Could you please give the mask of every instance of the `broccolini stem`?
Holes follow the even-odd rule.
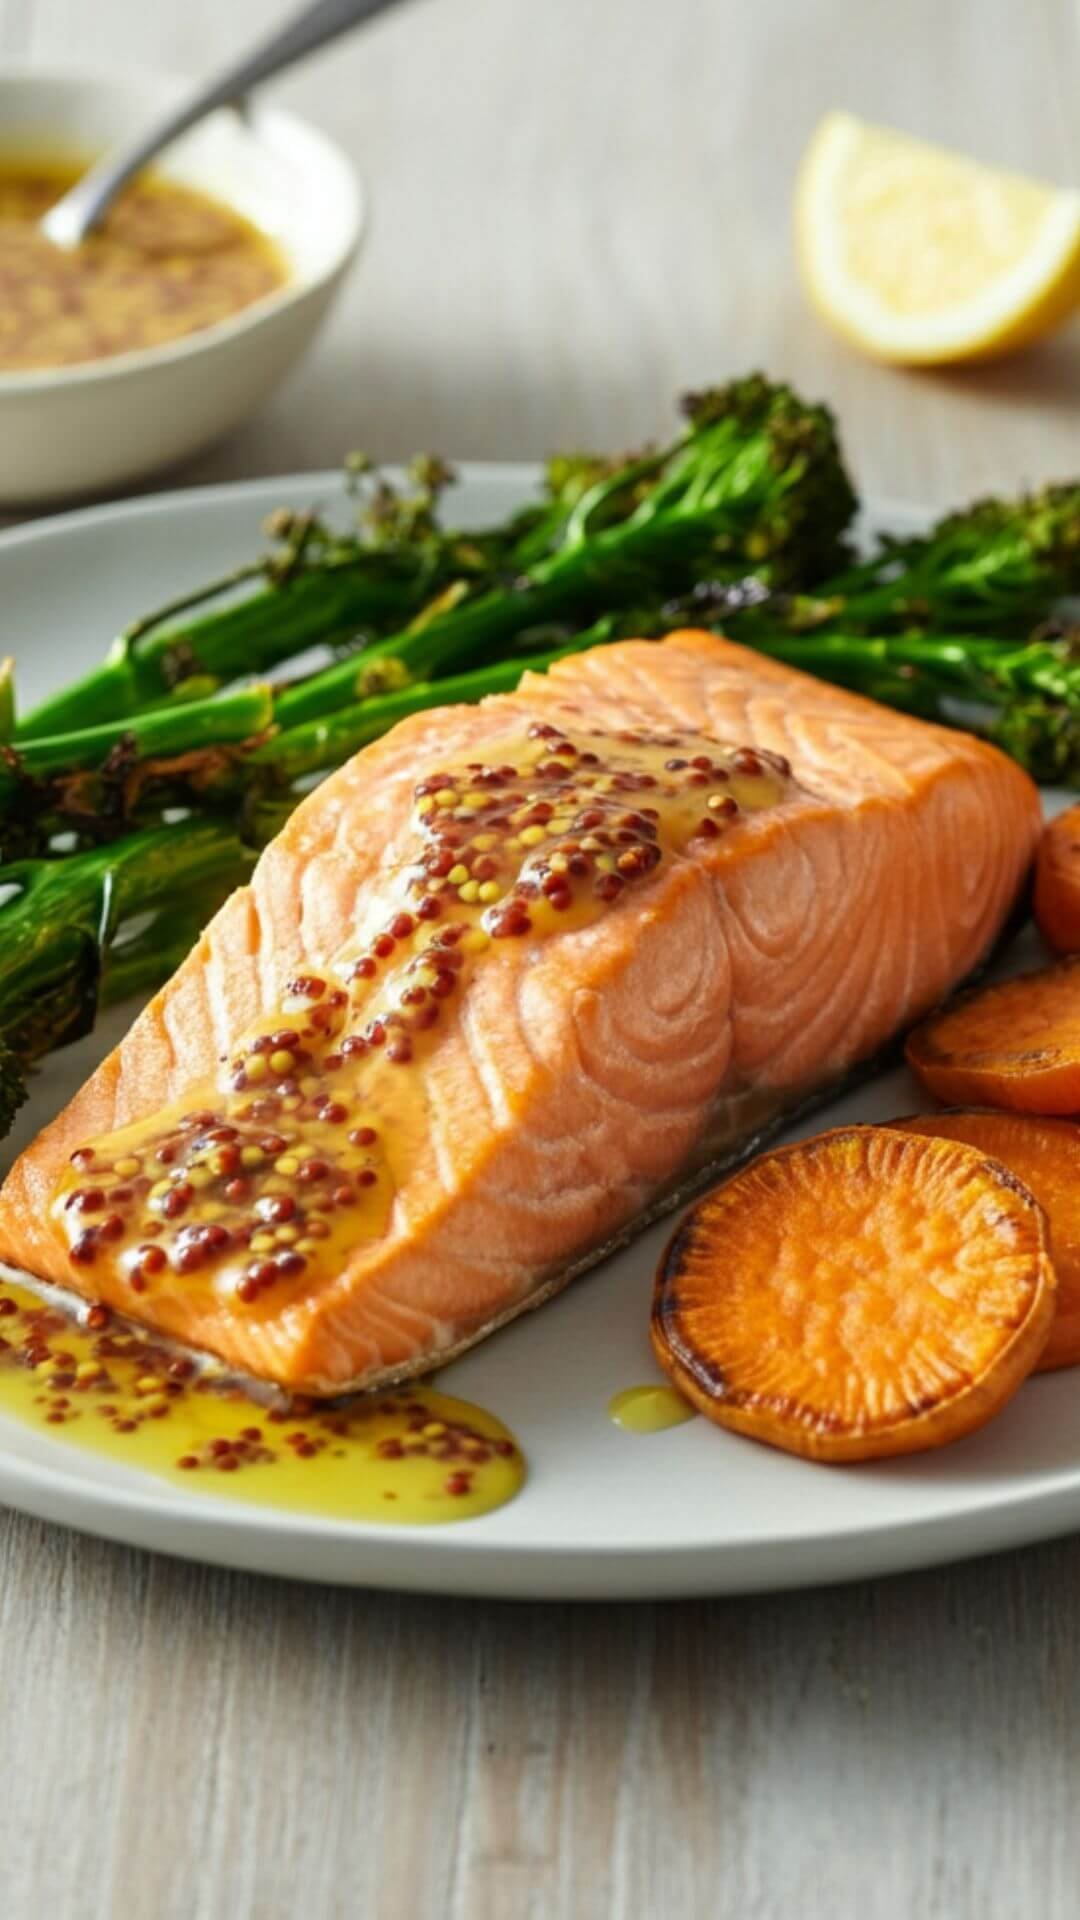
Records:
[[[120,637],[103,664],[77,682],[39,704],[18,727],[18,744],[44,736],[129,719],[172,698],[188,679],[196,679],[207,692],[240,675],[263,674],[314,644],[352,641],[365,626],[377,630],[408,615],[417,605],[416,586],[373,578],[367,566],[304,572],[280,586],[272,586],[183,627],[172,626],[145,635],[142,630]]]
[[[112,839],[169,802],[197,804],[211,795],[234,757],[247,751],[273,724],[270,688],[253,684],[207,699],[153,710],[123,722],[112,722],[76,733],[40,738],[0,747],[0,848],[5,859],[45,850],[56,831],[74,829],[81,837]]]
[[[151,914],[146,924],[131,937],[109,947],[104,954],[99,989],[99,1005],[103,1008],[151,991],[167,979],[183,961],[223,901],[221,881],[208,889],[200,888]],[[246,878],[247,868],[237,860],[236,883]]]
[[[250,871],[251,859],[232,829],[222,823],[185,820],[139,832],[113,846],[77,854],[63,861],[23,860],[0,868],[0,1040],[25,1062],[90,1030],[97,1010],[103,956],[133,916],[193,898],[203,904],[220,899]]]
[[[1051,698],[1080,713],[1080,659],[1073,656],[1067,643],[1035,640],[1019,647],[979,635],[852,635],[829,633],[754,635],[754,648],[786,663],[857,688],[885,673],[919,681],[938,698],[966,698],[1003,706],[1016,694]]]
[[[150,710],[125,721],[115,721],[69,733],[20,740],[0,762],[0,801],[18,786],[21,773],[37,780],[102,767],[118,749],[129,748],[143,757],[159,757],[185,753],[209,747],[247,742],[273,723],[273,702],[269,686],[256,684],[199,700]]]

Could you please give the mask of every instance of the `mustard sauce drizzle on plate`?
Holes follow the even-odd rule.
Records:
[[[643,1384],[624,1389],[614,1395],[608,1404],[608,1413],[613,1423],[626,1430],[637,1433],[652,1433],[669,1429],[697,1417],[696,1411],[674,1387],[662,1384]]]
[[[413,1385],[330,1403],[255,1396],[217,1370],[200,1370],[194,1361],[97,1307],[76,1320],[21,1286],[0,1281],[0,1414],[88,1452],[176,1481],[198,1492],[350,1520],[373,1520],[389,1524],[429,1524],[467,1519],[500,1507],[517,1493],[526,1475],[521,1449],[502,1421],[480,1408],[426,1386]]]

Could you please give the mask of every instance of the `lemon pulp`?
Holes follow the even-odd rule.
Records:
[[[796,236],[802,273],[812,302],[832,326],[869,352],[888,361],[927,364],[989,357],[1026,344],[1062,321],[1080,304],[1080,195],[991,168],[902,134],[834,112],[819,125],[801,164],[796,197]]]

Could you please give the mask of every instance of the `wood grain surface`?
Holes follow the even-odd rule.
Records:
[[[5,1514],[0,1520],[0,1914],[4,1920],[607,1920],[951,1920],[1073,1916],[1080,1884],[1080,1542],[1072,1540],[961,1568],[811,1594],[660,1607],[517,1607],[306,1589],[155,1560]],[[1080,467],[1080,331],[980,374],[902,376],[861,362],[825,336],[805,312],[792,271],[788,230],[791,169],[818,114],[837,104],[1080,186],[1076,16],[1070,0],[665,0],[418,0],[276,89],[348,147],[373,188],[373,234],[347,295],[309,362],[248,427],[172,484],[331,464],[349,444],[389,458],[425,446],[459,456],[524,457],[560,444],[623,444],[662,428],[677,390],[757,363],[833,400],[862,483],[880,494],[943,501]],[[0,0],[0,56],[204,71],[262,28],[269,8],[241,0]]]

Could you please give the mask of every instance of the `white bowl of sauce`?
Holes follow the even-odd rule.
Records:
[[[42,504],[117,488],[196,453],[252,413],[310,343],[356,253],[364,226],[364,196],[349,162],[322,134],[289,114],[255,105],[249,114],[218,113],[182,138],[118,202],[101,231],[72,256],[51,247],[35,229],[42,212],[100,152],[128,138],[184,90],[182,82],[157,76],[102,77],[0,67],[0,505]]]

